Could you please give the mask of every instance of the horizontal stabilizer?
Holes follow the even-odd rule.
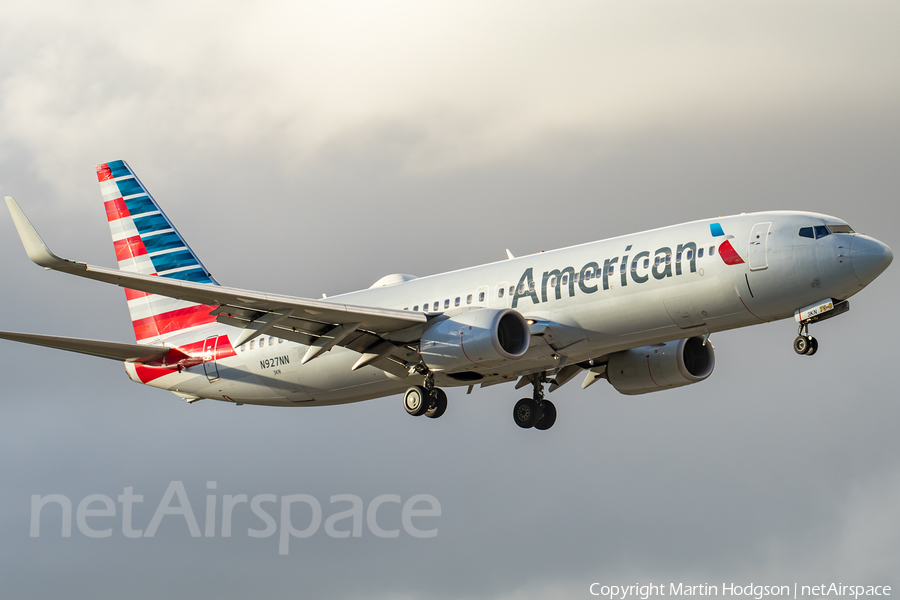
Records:
[[[121,361],[138,362],[151,362],[159,359],[168,354],[170,347],[143,345],[56,336],[10,332],[0,332],[0,338],[35,345],[53,348]]]

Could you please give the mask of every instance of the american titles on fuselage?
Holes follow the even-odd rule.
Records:
[[[568,297],[574,296],[576,284],[584,294],[590,294],[613,287],[617,268],[619,272],[619,286],[627,287],[629,277],[636,284],[648,282],[651,277],[660,280],[683,273],[683,262],[688,261],[689,273],[697,272],[697,259],[716,254],[716,245],[698,248],[696,241],[676,245],[673,262],[672,248],[667,246],[658,248],[655,252],[641,251],[631,256],[631,264],[629,269],[629,253],[633,246],[628,245],[623,256],[604,259],[602,269],[598,262],[587,262],[578,272],[571,266],[542,272],[539,298],[533,267],[528,267],[521,276],[517,285],[506,288],[503,284],[497,287],[497,296],[502,299],[507,293],[511,299],[511,308],[517,308],[520,299],[529,298],[534,305],[549,302],[548,287],[555,290],[555,299],[561,300],[563,287],[568,287]],[[426,302],[421,305],[422,312],[438,312],[442,304],[444,309],[461,307],[462,297],[456,297],[453,303],[449,298],[442,301]],[[482,304],[486,299],[486,292],[480,290],[477,301]],[[465,305],[471,305],[474,298],[473,294],[467,294]],[[412,311],[419,311],[420,305],[412,306]]]
[[[696,260],[703,257],[704,248],[698,249],[695,241],[677,245],[673,260],[673,253],[671,247],[661,247],[653,253],[649,251],[641,251],[631,256],[631,264],[629,269],[629,253],[633,245],[628,245],[625,249],[626,254],[605,259],[601,268],[598,262],[587,262],[577,273],[572,266],[542,272],[539,300],[532,267],[526,268],[512,294],[512,308],[516,308],[520,298],[529,298],[535,304],[548,302],[548,287],[555,290],[555,298],[559,301],[562,297],[562,289],[567,286],[569,297],[574,296],[576,283],[583,294],[597,293],[602,285],[603,290],[610,289],[618,266],[619,276],[619,286],[627,287],[629,278],[636,284],[646,283],[652,277],[658,281],[673,276],[673,261],[674,263],[674,275],[683,275],[683,262],[687,262],[689,271],[694,274],[697,270]],[[709,254],[714,255],[715,246],[709,246]]]

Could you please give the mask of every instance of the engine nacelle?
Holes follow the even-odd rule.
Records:
[[[530,332],[524,317],[516,311],[509,309],[475,309],[435,323],[425,330],[420,342],[420,353],[425,364],[433,371],[453,371],[462,369],[486,367],[507,360],[517,359],[525,354],[530,344]]]
[[[634,395],[678,387],[702,381],[712,373],[715,363],[715,357],[712,345],[708,343],[704,345],[702,337],[693,337],[658,345],[641,347],[613,354],[609,358],[607,368],[607,378],[616,390],[623,394]]]

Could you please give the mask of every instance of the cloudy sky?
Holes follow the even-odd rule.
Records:
[[[0,193],[16,197],[54,250],[67,257],[113,266],[114,258],[93,166],[115,159],[127,159],[220,282],[227,285],[311,297],[363,288],[387,273],[430,274],[552,248],[699,218],[768,209],[801,209],[833,214],[898,249],[900,173],[900,7],[894,2],[775,1],[737,2],[401,2],[258,3],[201,2],[38,2],[0,6]],[[411,419],[396,396],[342,407],[291,410],[184,401],[129,381],[118,363],[3,342],[0,346],[0,580],[9,597],[249,598],[261,597],[542,599],[588,597],[590,583],[900,584],[900,422],[892,341],[900,334],[892,309],[900,283],[896,264],[852,301],[852,312],[812,328],[822,347],[813,360],[794,356],[792,320],[714,335],[717,371],[701,385],[635,398],[621,396],[603,381],[583,392],[576,381],[552,394],[560,416],[550,432],[521,431],[509,417],[519,393],[505,385],[475,392],[450,390],[450,409],[438,422]],[[117,524],[108,539],[60,536],[60,514],[48,506],[37,538],[29,537],[31,495],[63,494],[76,504],[93,493],[115,498],[130,486],[146,500],[134,508],[135,528],[146,528],[171,481],[181,481],[202,529],[208,480],[219,495],[309,494],[331,515],[330,496],[433,495],[442,505],[435,538],[332,538],[320,531],[279,556],[278,537],[248,537],[263,522],[235,508],[233,537],[192,538],[182,517],[166,516],[154,538],[128,539]],[[133,341],[122,290],[41,270],[26,259],[10,219],[0,214],[4,288],[0,329]],[[400,508],[385,508],[379,525],[400,528]]]

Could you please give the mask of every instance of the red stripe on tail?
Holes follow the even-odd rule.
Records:
[[[118,241],[114,241],[114,245],[118,262],[139,256],[148,254],[140,236],[133,236]]]
[[[151,295],[150,293],[134,290],[129,288],[125,288],[126,300],[128,301],[137,299],[145,297]]]
[[[207,313],[215,309],[218,305],[196,305],[133,321],[135,335],[138,342],[175,332],[187,328],[215,322],[216,317]]]
[[[108,180],[113,179],[111,171],[107,163],[105,163],[97,166],[96,169],[98,180],[100,182]]]
[[[107,215],[108,221],[113,221],[130,216],[127,206],[122,198],[118,198],[104,203]]]

